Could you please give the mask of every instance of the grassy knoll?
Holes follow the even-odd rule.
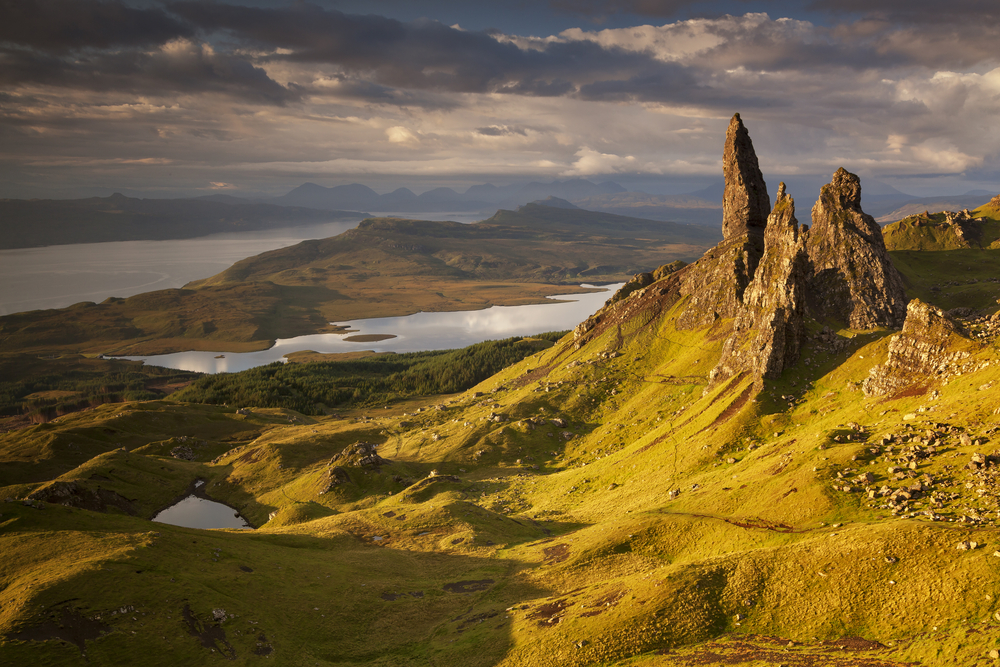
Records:
[[[1000,383],[1000,355],[993,340],[955,338],[971,369],[946,381],[927,378],[895,397],[868,398],[858,389],[872,367],[885,359],[892,331],[837,331],[838,347],[808,341],[799,362],[753,397],[740,376],[705,393],[707,378],[721,351],[725,321],[698,331],[678,331],[673,320],[684,302],[652,315],[637,295],[616,306],[621,321],[579,348],[570,334],[463,393],[412,404],[405,412],[370,409],[344,418],[310,417],[284,409],[251,410],[159,402],[107,406],[0,437],[3,468],[22,466],[1,481],[0,497],[41,497],[54,482],[75,483],[80,499],[111,490],[131,504],[94,511],[72,503],[0,503],[0,657],[16,663],[78,664],[84,652],[91,663],[201,664],[229,657],[237,663],[344,665],[474,665],[709,664],[988,665],[987,652],[1000,646],[1000,586],[994,553],[1000,546],[1000,495],[984,479],[994,468],[969,469],[974,453],[990,454],[1000,425],[990,389]],[[251,532],[194,530],[149,523],[144,519],[199,478],[210,496],[239,509],[258,529]],[[899,507],[877,490],[897,491],[919,481],[930,489]],[[184,443],[195,456],[181,461],[170,453]],[[370,459],[357,442],[376,444],[377,459]]]

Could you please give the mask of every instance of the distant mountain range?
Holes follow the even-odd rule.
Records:
[[[512,208],[551,196],[571,201],[599,195],[611,195],[626,192],[625,188],[613,182],[597,184],[581,179],[546,183],[535,182],[498,187],[490,184],[472,186],[463,193],[444,187],[434,189],[418,195],[405,187],[381,195],[369,187],[359,184],[327,187],[308,182],[279,197],[262,201],[285,206],[290,205],[326,210],[337,209],[364,210],[382,213],[404,212],[409,213],[432,212],[478,212],[491,213],[498,208]]]
[[[127,240],[157,240],[191,238],[229,231],[249,231],[389,214],[418,218],[423,214],[480,214],[484,220],[503,208],[511,210],[534,202],[557,208],[574,208],[635,218],[719,228],[722,217],[723,181],[689,194],[659,195],[629,191],[614,182],[595,183],[581,178],[547,183],[535,182],[498,186],[484,184],[472,186],[462,193],[443,186],[418,195],[404,187],[383,195],[362,184],[327,187],[308,182],[277,198],[251,199],[222,194],[186,199],[139,199],[118,194],[75,200],[0,200],[0,249]],[[863,183],[863,209],[884,225],[917,213],[975,208],[988,202],[993,194],[986,191],[971,191],[964,195],[921,198],[910,196],[872,178]],[[817,180],[788,179],[789,192],[798,200],[801,222],[809,223],[809,212],[821,186]]]
[[[514,209],[525,204],[555,199],[565,204],[545,203],[558,206],[572,205],[582,209],[632,217],[714,227],[721,224],[723,189],[722,180],[703,189],[685,194],[659,195],[627,190],[615,182],[592,183],[584,178],[546,183],[536,182],[498,187],[490,184],[474,185],[462,193],[450,188],[437,188],[418,195],[405,187],[381,195],[365,185],[357,184],[329,187],[306,183],[279,197],[255,201],[320,209],[366,210],[382,214],[459,213],[481,213],[486,217],[498,209]],[[863,209],[881,222],[892,222],[916,211],[973,208],[988,202],[992,193],[974,190],[965,195],[921,198],[906,194],[877,179],[865,179],[863,183]],[[814,178],[791,178],[786,181],[790,192],[796,199],[804,222],[809,223],[809,212],[825,181]],[[212,198],[230,201],[236,198],[218,194]]]

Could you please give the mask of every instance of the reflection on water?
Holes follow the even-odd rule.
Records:
[[[209,277],[222,271],[244,258],[311,239],[334,236],[357,226],[359,220],[249,232],[217,234],[195,239],[156,241],[134,241],[65,245],[7,250],[0,250],[0,315],[46,308],[60,308],[84,301],[100,302],[111,296],[126,297],[149,291],[181,287],[191,281]]]
[[[246,520],[231,508],[221,503],[190,495],[154,516],[152,521],[190,528],[211,529],[227,528],[234,529],[251,529],[252,527]]]
[[[346,335],[330,334],[317,334],[279,340],[268,350],[249,353],[232,353],[223,351],[179,353],[146,357],[128,357],[142,360],[151,365],[206,373],[235,372],[282,360],[284,355],[297,351],[308,350],[325,353],[339,353],[360,350],[407,352],[459,348],[485,341],[545,332],[571,329],[598,310],[612,292],[622,285],[605,286],[604,291],[582,294],[550,296],[552,303],[517,306],[498,306],[476,311],[421,313],[403,317],[364,319],[340,323],[358,331],[354,335],[392,334],[397,337],[377,342],[353,342],[345,340]]]

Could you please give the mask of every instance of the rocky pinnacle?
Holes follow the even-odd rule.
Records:
[[[900,276],[889,258],[879,224],[861,209],[861,187],[859,177],[841,168],[833,176],[832,181],[821,189],[820,196],[812,211],[813,224],[808,245],[808,253],[813,265],[813,278],[810,285],[810,301],[814,317],[833,317],[857,329],[900,326],[905,316],[907,301]]]
[[[723,205],[723,235],[727,240],[746,233],[763,234],[771,208],[767,190],[749,134],[737,112],[733,117],[728,127],[724,149],[723,166],[725,185]]]
[[[783,369],[795,363],[805,335],[805,289],[810,274],[805,240],[796,219],[794,201],[785,191],[785,184],[781,182],[773,211],[768,218],[765,236],[765,249],[753,279],[746,290],[741,311],[734,324],[734,330],[724,347],[719,363],[710,375],[710,387],[741,372],[747,372],[757,380],[779,377]]]

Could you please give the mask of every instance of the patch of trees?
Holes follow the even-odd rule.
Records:
[[[245,407],[277,407],[293,409],[305,414],[322,414],[325,408],[361,407],[384,404],[406,397],[460,392],[471,387],[561,338],[566,332],[553,332],[526,338],[519,337],[480,343],[463,349],[380,355],[354,360],[286,364],[279,362],[236,373],[205,376],[170,396],[171,400]]]
[[[162,385],[189,382],[201,374],[156,367],[147,367],[135,362],[112,360],[56,360],[49,362],[31,359],[24,355],[0,361],[0,377],[10,370],[9,379],[0,379],[0,416],[27,415],[33,422],[44,422],[61,415],[106,403],[161,399],[167,393],[158,387]]]

